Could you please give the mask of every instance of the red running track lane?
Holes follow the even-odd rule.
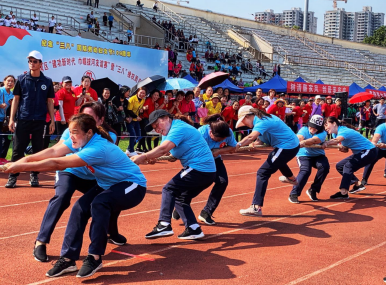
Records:
[[[41,175],[46,188],[30,188],[26,186],[10,189],[0,187],[2,194],[0,200],[0,254],[1,258],[0,281],[5,284],[72,284],[76,283],[107,284],[145,283],[150,284],[219,284],[226,280],[234,284],[380,284],[385,273],[382,266],[385,253],[385,209],[386,181],[383,177],[383,161],[379,162],[374,169],[369,186],[364,192],[352,196],[347,202],[328,200],[329,195],[336,192],[340,181],[340,176],[335,169],[335,165],[344,155],[334,150],[328,150],[331,166],[331,171],[323,187],[319,202],[311,202],[304,193],[300,198],[303,203],[296,205],[289,203],[287,199],[291,186],[278,182],[279,173],[274,174],[269,183],[263,218],[245,217],[238,214],[239,209],[249,206],[254,190],[256,170],[267,156],[258,154],[224,156],[231,182],[215,215],[216,226],[201,226],[206,236],[202,241],[182,242],[175,237],[184,230],[179,222],[173,221],[175,236],[153,241],[146,240],[144,236],[155,224],[158,218],[162,186],[180,169],[179,163],[165,163],[141,167],[148,179],[149,191],[143,203],[136,208],[122,213],[119,222],[120,232],[127,237],[130,244],[118,247],[109,243],[104,259],[104,268],[87,280],[79,280],[74,274],[58,279],[50,279],[44,276],[52,264],[36,262],[32,256],[32,247],[46,206],[53,193],[53,174]],[[48,249],[51,259],[57,259],[59,252],[70,210],[67,210],[58,224]],[[210,190],[208,189],[194,199],[193,208],[197,215],[204,205]],[[113,250],[156,260],[151,261],[110,252]],[[89,238],[86,232],[82,257],[86,256]],[[295,160],[289,163],[296,176],[298,170]],[[28,184],[28,175],[19,178],[19,184]],[[0,185],[4,185],[6,178],[1,178]]]

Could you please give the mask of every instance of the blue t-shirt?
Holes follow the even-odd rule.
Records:
[[[305,141],[306,140],[315,137],[319,138],[321,141],[320,145],[321,144],[325,141],[327,134],[326,130],[321,132],[321,133],[313,135],[309,132],[308,127],[304,126],[306,127],[303,127],[299,130],[298,135],[302,135]],[[303,147],[304,148],[300,148],[297,157],[304,156],[309,157],[313,157],[322,155],[326,155],[324,149],[318,149]]]
[[[333,138],[335,138],[339,136],[341,136],[345,139],[341,142],[342,145],[351,149],[354,154],[356,154],[362,151],[363,150],[367,150],[375,148],[375,147],[368,139],[364,137],[358,132],[352,129],[348,128],[344,126],[339,126],[338,128],[338,132],[337,134],[333,134]]]
[[[89,180],[95,180],[95,176],[88,170],[86,166],[82,167],[70,168],[68,168],[63,171],[71,173],[74,175],[82,179]],[[70,135],[68,127],[63,133],[61,139],[65,141],[70,138]],[[109,132],[109,134],[113,141],[116,142],[117,138],[116,134],[111,132]],[[72,154],[67,154],[70,155]]]
[[[373,134],[379,134],[381,136],[379,141],[377,142],[380,143],[386,143],[386,123],[384,123],[380,125],[375,129],[375,133]],[[386,151],[386,149],[381,148],[378,150]]]
[[[0,109],[0,120],[3,121],[4,121],[5,115],[8,108],[10,106],[9,101],[10,100],[14,98],[13,92],[11,90],[9,94],[7,93],[5,87],[1,87],[0,90],[0,104],[6,103],[7,107],[4,109]],[[4,97],[5,103],[3,100],[3,95]]]
[[[208,125],[203,125],[205,126],[201,126],[198,130],[201,134],[207,143],[209,147],[211,150],[215,148],[222,148],[226,146],[235,147],[236,147],[237,143],[234,136],[233,132],[230,128],[229,130],[230,136],[225,138],[224,140],[217,142],[211,139],[209,132],[210,130],[210,126]],[[217,156],[221,158],[221,155]]]
[[[127,157],[127,155],[116,145],[103,138],[98,134],[94,134],[88,143],[83,147],[75,150],[72,146],[72,141],[69,137],[64,143],[75,154],[85,162],[87,163],[86,170],[94,175],[99,186],[105,190],[120,182],[126,181],[135,183],[146,188],[146,178],[141,172],[139,167]]]
[[[282,120],[275,116],[269,117],[264,117],[261,119],[255,116],[253,123],[254,127],[253,126],[253,131],[258,131],[266,141],[264,142],[276,148],[289,149],[296,148],[299,144],[299,139],[295,134]],[[270,135],[264,135],[267,131]]]
[[[180,120],[173,120],[169,131],[167,135],[162,137],[162,142],[167,141],[173,142],[176,146],[170,152],[174,157],[180,160],[183,167],[190,167],[201,172],[216,172],[216,168],[213,156],[206,142],[197,129],[186,123]]]

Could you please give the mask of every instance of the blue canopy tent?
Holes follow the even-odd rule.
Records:
[[[366,91],[365,90],[365,89],[361,87],[357,84],[354,82],[350,85],[349,90],[349,98],[353,96],[358,93]]]
[[[197,85],[198,83],[192,76],[188,74],[189,75],[187,75],[184,77],[183,78],[191,82],[192,83]]]
[[[323,81],[319,79],[319,80],[314,83],[316,84],[324,84],[324,82]]]
[[[263,84],[251,87],[244,88],[244,92],[254,92],[259,88],[260,88],[264,91],[262,92],[267,92],[271,89],[275,89],[277,93],[278,92],[287,92],[287,82],[278,75],[277,75],[265,83]]]
[[[301,82],[306,83],[306,82],[303,78],[299,76],[296,80],[293,81],[296,82]]]
[[[367,89],[376,90],[378,89],[374,88],[371,84],[368,84],[365,88],[364,86],[365,91]]]
[[[227,79],[222,82],[222,83],[215,86],[213,86],[213,90],[220,87],[224,89],[227,88],[231,92],[241,93],[244,92],[243,89],[236,86],[231,82]]]
[[[382,91],[386,91],[386,87],[384,86],[381,87],[377,90]]]

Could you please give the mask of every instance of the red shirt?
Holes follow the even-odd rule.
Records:
[[[145,101],[143,106],[148,106],[148,109],[143,111],[142,115],[140,116],[143,118],[149,118],[149,116],[155,109],[155,102],[152,101],[151,97],[148,97]]]
[[[304,110],[308,111],[307,112],[303,118],[303,123],[308,123],[310,115],[312,112],[312,107],[307,104],[306,104],[303,109]]]
[[[173,63],[170,61],[168,63],[168,70],[171,71],[174,69]]]
[[[270,114],[272,114],[278,117],[283,121],[284,121],[285,117],[285,111],[286,107],[284,107],[284,106],[280,108],[276,105],[278,104],[272,104],[268,109],[267,113]]]
[[[245,101],[245,99],[241,99],[240,101],[239,99],[239,106],[242,107],[244,105],[252,105],[252,103],[245,104],[246,99]]]
[[[184,99],[180,102],[179,108],[182,114],[191,112],[195,112],[196,111],[194,103],[192,100],[189,102],[188,102]]]
[[[63,112],[65,117],[65,121],[68,122],[70,118],[74,115],[75,104],[77,99],[76,95],[71,91],[67,91],[66,89],[62,88],[56,94],[58,101],[63,101]],[[55,120],[57,121],[61,121],[60,111],[57,111],[55,115]]]
[[[233,108],[232,106],[228,106],[221,113],[224,118],[225,122],[230,122],[230,127],[233,131],[233,124],[232,120],[237,120],[238,118],[237,113]]]
[[[59,92],[56,93],[54,98],[52,98],[54,102],[54,108],[58,106],[59,104],[57,93]],[[47,112],[46,119],[46,123],[50,122],[51,120],[51,118],[49,112]],[[57,112],[59,112],[58,110]],[[56,115],[55,116],[56,118]]]
[[[324,117],[328,117],[332,115],[330,115],[331,113],[331,106],[333,105],[325,103],[322,106],[322,110]]]
[[[86,91],[86,95],[88,95],[95,101],[99,100],[98,99],[98,96],[95,90],[90,87],[88,91]],[[83,86],[81,85],[73,89],[74,92],[76,96],[76,100],[77,99],[81,96],[83,88]],[[74,108],[74,115],[77,114],[81,106],[84,102],[79,106]],[[86,101],[87,103],[87,100]]]
[[[301,117],[303,113],[301,108],[299,107],[301,106],[297,106],[291,111],[295,113],[294,118],[295,119],[293,119],[296,124],[298,122],[300,117]]]
[[[337,106],[336,104],[332,104],[331,107],[331,111],[330,116],[337,118],[340,116],[341,112],[341,106]]]
[[[186,56],[186,58],[190,63],[193,57],[193,55],[188,53]]]

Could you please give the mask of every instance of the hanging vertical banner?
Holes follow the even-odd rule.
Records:
[[[167,65],[168,61],[167,52],[159,50],[85,39],[78,37],[73,37],[19,29],[4,27],[0,27],[0,55],[2,66],[0,78],[2,78],[9,74],[16,76],[28,71],[27,57],[30,51],[35,50],[39,51],[43,56],[42,72],[55,81],[61,82],[63,76],[71,76],[75,84],[79,84],[83,75],[88,75],[93,79],[97,79],[107,77],[118,84],[132,86],[143,79],[153,75],[159,75],[167,77]]]

